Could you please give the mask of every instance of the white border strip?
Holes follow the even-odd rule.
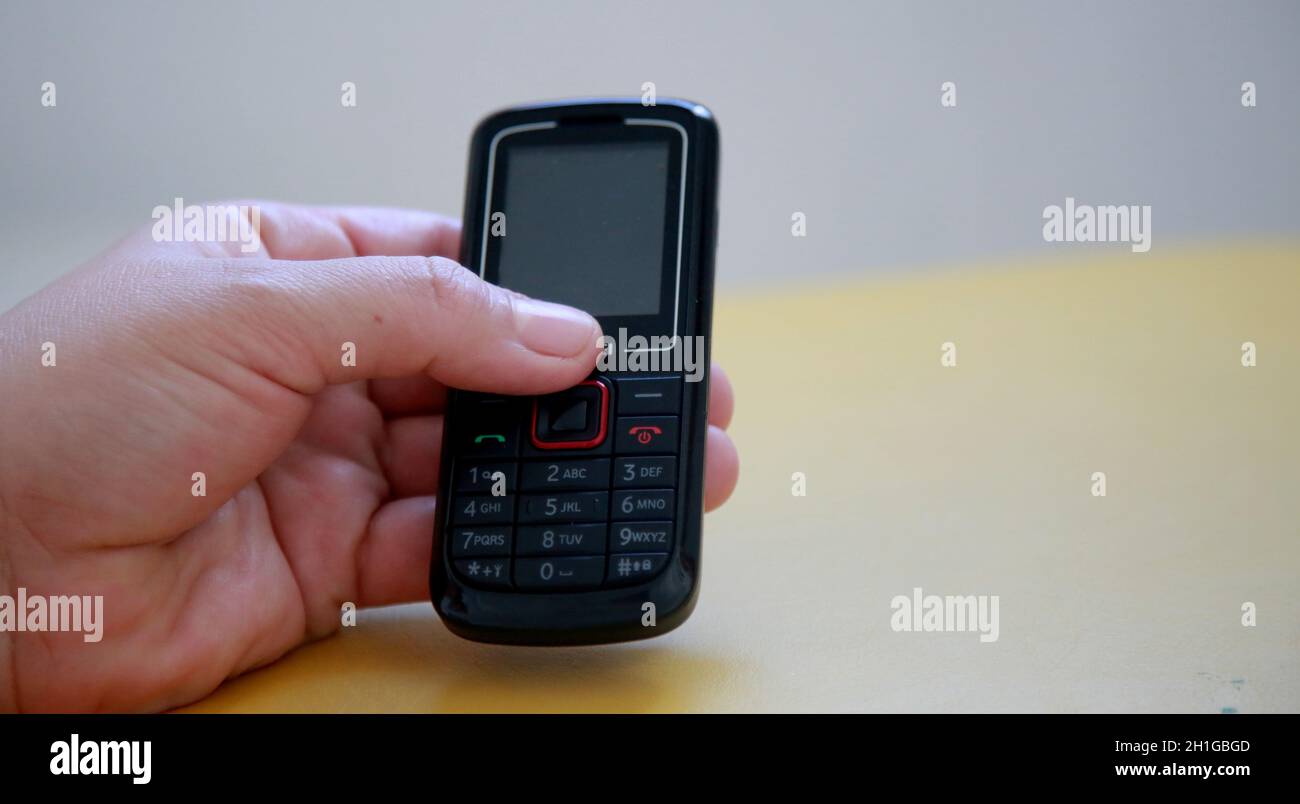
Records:
[[[656,349],[649,348],[631,351],[667,351],[675,346],[678,338],[683,250],[685,201],[689,140],[686,129],[674,121],[639,118],[633,119],[624,119],[625,125],[642,125],[674,128],[682,137],[682,150],[679,204],[678,239],[675,286],[673,334],[669,346]],[[495,161],[497,146],[504,137],[526,131],[548,129],[558,126],[555,120],[537,123],[523,124],[505,128],[495,134],[490,144],[487,178],[487,193],[484,207],[480,259],[480,277],[485,277],[487,248],[494,181]]]
[[[677,344],[678,336],[678,320],[680,308],[684,227],[685,198],[689,140],[687,133],[683,126],[673,121],[654,119],[625,119],[625,125],[645,125],[674,128],[682,137],[682,149],[681,172],[679,191],[679,211],[677,260],[675,285],[673,334],[669,346],[658,349],[632,350],[636,351],[667,351]]]
[[[494,136],[490,144],[487,178],[487,194],[483,213],[482,242],[480,258],[480,278],[485,277],[486,265],[486,253],[488,241],[489,225],[489,219],[492,207],[492,195],[494,184],[495,156],[497,147],[501,139],[507,136],[525,131],[555,128],[557,124],[554,120],[545,122],[524,124],[508,127],[501,130]]]

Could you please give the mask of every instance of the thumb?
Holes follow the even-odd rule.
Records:
[[[0,318],[0,368],[5,396],[0,412],[0,508],[9,513],[11,499],[28,500],[18,515],[34,533],[58,534],[70,544],[99,546],[137,544],[172,538],[214,512],[276,459],[301,429],[312,408],[305,397],[332,383],[427,374],[453,387],[512,394],[540,394],[574,385],[591,371],[598,355],[599,325],[588,315],[569,307],[534,301],[490,285],[451,260],[421,257],[368,257],[321,261],[228,260],[174,261],[154,259],[91,265],[56,282]],[[59,345],[57,368],[34,360],[46,343]],[[203,475],[206,491],[196,493],[197,472]],[[297,393],[267,393],[280,387]]]
[[[243,329],[235,333],[225,314],[209,319],[221,338],[235,337],[246,345],[239,358],[248,367],[300,393],[314,393],[329,384],[366,379],[404,377],[424,373],[451,387],[511,394],[544,393],[576,384],[592,370],[599,352],[600,325],[589,314],[567,306],[532,299],[487,283],[454,261],[435,257],[363,257],[320,261],[233,261],[227,265],[228,291],[221,313],[232,313]]]

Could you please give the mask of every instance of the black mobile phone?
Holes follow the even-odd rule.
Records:
[[[580,307],[599,319],[607,340],[596,370],[582,383],[558,393],[530,399],[452,391],[447,407],[431,574],[431,600],[451,631],[469,639],[496,643],[550,645],[616,642],[657,636],[683,623],[694,607],[699,582],[715,237],[719,136],[712,114],[701,105],[677,100],[593,99],[512,108],[489,116],[471,138],[461,262],[490,282],[539,298]]]

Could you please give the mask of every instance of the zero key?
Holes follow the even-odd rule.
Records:
[[[519,590],[568,590],[594,588],[600,586],[604,578],[607,560],[602,556],[530,558],[515,559],[515,585]]]

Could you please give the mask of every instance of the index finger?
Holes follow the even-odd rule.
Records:
[[[156,225],[142,226],[110,250],[110,255],[120,258],[138,257],[202,258],[225,257],[267,257],[286,260],[323,260],[362,256],[432,256],[457,259],[462,229],[458,219],[423,210],[354,206],[314,206],[255,200],[239,200],[194,205],[206,212],[215,208],[229,210],[247,224],[243,230],[239,225],[225,226],[223,235],[218,232],[203,232],[203,236],[224,239],[158,240]],[[256,230],[255,242],[249,244],[243,237],[250,234],[249,227]]]
[[[433,256],[457,259],[460,246],[461,225],[459,220],[427,211],[400,208],[307,206],[272,203],[260,204],[261,240],[270,257],[289,260],[322,260],[358,256]]]

